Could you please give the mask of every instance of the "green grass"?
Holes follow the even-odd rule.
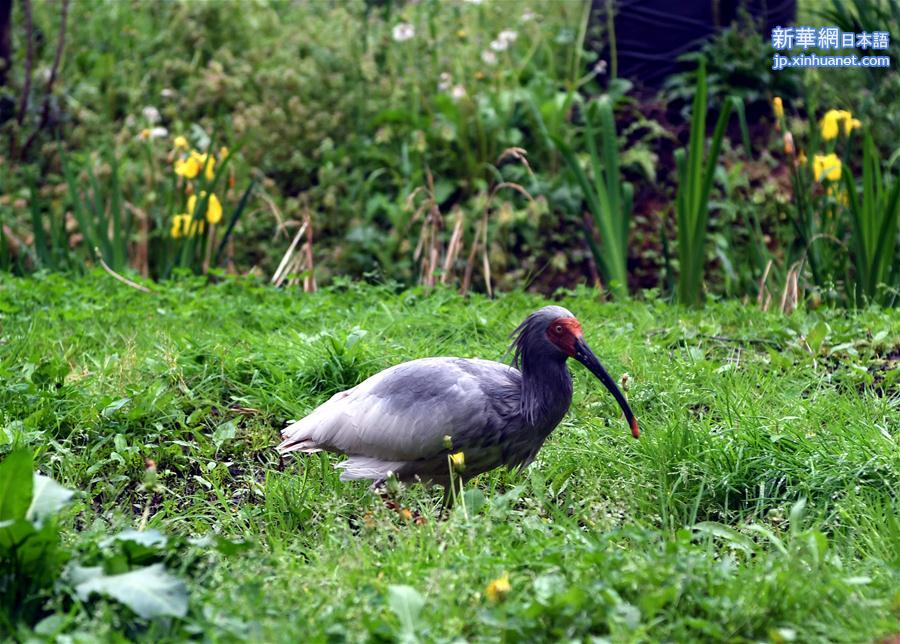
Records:
[[[590,290],[571,292],[560,300],[581,319],[589,341],[614,375],[630,374],[629,396],[644,433],[634,442],[612,398],[577,364],[573,408],[530,468],[522,474],[494,472],[470,482],[465,499],[445,521],[437,518],[439,495],[413,486],[400,492],[402,503],[430,517],[427,525],[409,525],[367,493],[365,484],[341,484],[329,454],[280,463],[273,449],[285,420],[303,416],[329,396],[394,363],[431,354],[502,358],[510,330],[544,300],[516,293],[493,300],[341,283],[315,295],[278,291],[238,279],[207,287],[199,280],[164,283],[147,296],[98,273],[74,281],[57,275],[0,279],[0,453],[28,445],[42,473],[81,493],[61,518],[63,541],[74,562],[95,561],[103,537],[143,523],[172,537],[163,560],[191,591],[185,619],[144,621],[111,600],[77,601],[65,576],[48,596],[40,632],[165,642],[203,635],[210,640],[320,641],[485,639],[515,641],[605,638],[617,642],[694,641],[870,641],[900,630],[900,451],[897,444],[900,319],[890,310],[800,312],[788,318],[739,303],[711,303],[701,312],[654,302],[598,303]],[[512,589],[504,601],[493,603],[484,596],[487,583],[508,572]],[[248,546],[218,549],[192,538],[212,533]],[[145,458],[156,461],[157,477],[147,473]],[[23,623],[16,636],[25,640],[31,628]]]

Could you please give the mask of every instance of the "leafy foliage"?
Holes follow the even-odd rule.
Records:
[[[732,302],[710,302],[703,311],[668,306],[660,301],[600,303],[591,289],[560,292],[557,301],[579,315],[588,338],[614,375],[629,372],[627,394],[644,430],[640,442],[627,437],[614,401],[575,364],[573,409],[525,473],[493,472],[468,483],[451,516],[440,518],[440,493],[413,486],[396,491],[399,504],[422,512],[426,525],[408,522],[359,485],[341,483],[333,466],[339,457],[321,454],[280,463],[272,447],[285,420],[300,418],[335,392],[403,360],[430,355],[476,356],[502,360],[509,330],[545,299],[519,293],[464,299],[449,291],[338,283],[309,296],[277,291],[247,278],[226,278],[214,286],[196,277],[160,284],[152,296],[127,287],[98,272],[76,280],[49,273],[26,279],[0,278],[0,451],[11,459],[13,444],[35,447],[39,468],[83,494],[54,523],[70,566],[54,568],[56,583],[43,587],[39,611],[17,627],[21,640],[38,633],[154,641],[202,636],[214,639],[522,639],[543,641],[595,637],[663,641],[795,639],[799,641],[874,641],[897,630],[900,465],[897,449],[898,319],[889,309],[800,309],[789,318]],[[107,582],[163,564],[167,573],[152,578],[162,592],[145,597],[130,584],[80,598],[76,563]],[[182,615],[176,579],[191,590],[184,616],[141,617],[150,606]]]

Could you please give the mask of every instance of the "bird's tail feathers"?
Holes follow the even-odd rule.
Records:
[[[313,453],[322,451],[322,449],[303,427],[303,421],[298,421],[288,426],[281,431],[283,440],[276,448],[281,455],[297,451],[305,453]]]

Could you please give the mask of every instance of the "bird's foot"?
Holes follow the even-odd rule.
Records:
[[[427,519],[417,510],[403,507],[399,502],[394,499],[384,490],[380,490],[378,493],[384,504],[388,509],[395,512],[406,521],[415,523],[417,525],[423,525],[427,523]]]

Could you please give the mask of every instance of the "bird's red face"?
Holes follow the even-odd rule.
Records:
[[[552,321],[547,330],[547,336],[550,342],[560,349],[569,357],[576,359],[589,369],[606,387],[620,405],[629,424],[633,437],[637,439],[640,435],[638,423],[625,397],[585,341],[580,323],[573,317],[562,317]]]
[[[583,337],[582,328],[578,320],[573,317],[562,317],[553,321],[548,327],[547,334],[549,340],[569,357],[574,357],[576,352],[576,343],[578,339]]]

